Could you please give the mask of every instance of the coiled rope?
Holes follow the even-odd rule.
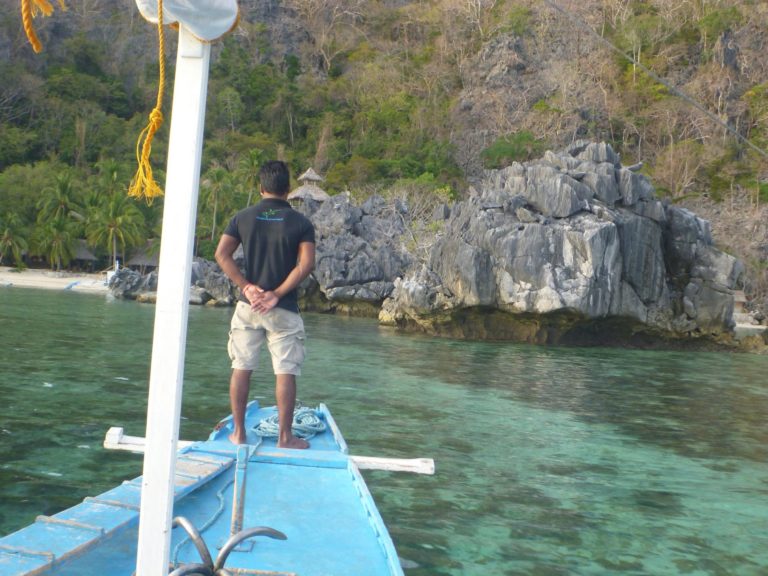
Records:
[[[136,150],[138,166],[137,171],[128,189],[128,195],[133,197],[144,198],[150,205],[154,198],[162,195],[163,191],[154,179],[150,160],[152,139],[163,123],[162,105],[165,88],[165,38],[163,24],[163,0],[157,0],[157,22],[159,42],[158,52],[159,68],[159,83],[156,104],[149,117],[149,122],[139,136]]]
[[[299,438],[307,440],[324,431],[327,427],[325,423],[318,415],[315,409],[304,407],[299,407],[294,412],[292,426],[292,431],[293,435]],[[279,415],[276,413],[261,420],[254,430],[257,435],[264,438],[278,437],[279,433]]]

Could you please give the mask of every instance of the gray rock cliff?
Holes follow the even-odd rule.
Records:
[[[413,261],[413,257],[399,240],[406,231],[402,211],[408,208],[388,205],[381,196],[373,196],[359,207],[353,205],[348,194],[340,194],[321,204],[309,202],[301,208],[315,223],[317,246],[315,271],[302,287],[305,308],[317,310],[377,314],[382,302],[393,292],[395,280],[407,270]]]
[[[308,200],[299,209],[314,221],[316,229],[316,267],[312,274],[299,288],[303,309],[328,312],[340,312],[376,316],[382,303],[394,291],[394,283],[412,264],[413,258],[401,241],[406,229],[407,207],[401,204],[389,205],[381,196],[373,196],[357,207],[346,194],[340,194],[321,204]],[[223,273],[216,263],[196,258],[192,270],[190,302],[194,304],[219,305],[232,305],[236,300],[239,292]],[[144,276],[130,269],[123,269],[115,275],[110,285],[111,293],[119,298],[154,301],[156,287],[156,273]]]
[[[433,245],[429,261],[397,280],[392,296],[383,305],[379,319],[386,324],[466,337],[503,338],[537,342],[590,342],[597,335],[631,341],[639,335],[678,338],[724,335],[732,330],[733,294],[744,268],[739,261],[714,247],[708,223],[685,210],[664,204],[655,198],[652,185],[644,176],[622,166],[610,145],[580,142],[560,153],[548,152],[542,159],[486,173],[477,194],[454,206],[443,233]]]
[[[463,201],[434,210],[432,217],[440,231],[425,254],[414,254],[413,214],[404,200],[389,201],[375,195],[357,207],[348,194],[340,194],[323,203],[308,201],[299,208],[315,223],[317,240],[316,269],[299,289],[303,309],[378,316],[382,324],[451,336],[547,343],[640,343],[651,340],[727,339],[733,328],[734,293],[743,273],[743,263],[714,247],[709,223],[689,211],[657,200],[652,184],[633,167],[625,167],[608,144],[581,141],[560,152],[547,152],[541,159],[486,172],[479,186]],[[194,265],[192,303],[231,306],[238,293],[215,263],[199,260]],[[126,270],[116,277],[111,290],[118,296],[149,300],[156,281]]]

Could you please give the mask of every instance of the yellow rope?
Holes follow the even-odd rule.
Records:
[[[163,0],[158,0],[157,10],[159,45],[159,85],[155,108],[151,111],[148,124],[141,133],[138,139],[136,149],[138,165],[137,171],[129,187],[128,195],[134,197],[145,198],[148,204],[151,204],[154,198],[162,195],[163,191],[154,179],[150,159],[152,141],[156,132],[163,124],[162,104],[165,87],[165,38],[163,26]]]
[[[41,13],[46,16],[51,16],[54,9],[51,3],[47,0],[21,0],[21,9],[23,26],[28,39],[34,50],[37,54],[42,51],[42,44],[39,39],[33,26],[32,21],[34,17]],[[62,10],[67,10],[63,0],[58,0],[58,4]]]

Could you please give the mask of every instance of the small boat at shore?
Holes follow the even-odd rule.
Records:
[[[399,575],[403,572],[393,543],[359,469],[373,468],[432,473],[434,464],[429,460],[390,460],[352,456],[338,427],[325,404],[309,411],[317,431],[308,450],[278,449],[274,437],[257,435],[256,431],[276,415],[275,407],[261,407],[255,401],[248,405],[245,424],[249,430],[248,444],[236,446],[227,439],[232,430],[231,416],[221,422],[205,441],[179,442],[174,476],[174,517],[169,574],[236,575]],[[137,539],[142,481],[140,476],[52,516],[39,516],[33,524],[0,539],[0,576],[44,575],[69,576],[131,576],[136,569]],[[123,436],[121,428],[112,428],[107,434],[104,447],[143,452],[145,439]]]

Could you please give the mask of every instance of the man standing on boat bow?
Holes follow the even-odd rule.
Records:
[[[305,354],[304,347],[305,333],[297,302],[297,287],[313,270],[315,262],[315,230],[309,219],[293,209],[286,199],[291,185],[288,167],[282,161],[269,161],[261,167],[259,175],[262,200],[257,204],[240,211],[232,219],[223,234],[216,249],[216,260],[224,272],[242,291],[232,318],[228,349],[232,364],[230,397],[234,428],[229,440],[236,444],[247,443],[244,421],[252,371],[258,367],[259,352],[265,341],[271,354],[276,381],[276,397],[279,419],[278,447],[302,449],[310,447],[307,441],[293,436],[291,429],[296,398],[296,376],[300,374]],[[234,261],[234,253],[242,243],[244,253],[245,276]]]

